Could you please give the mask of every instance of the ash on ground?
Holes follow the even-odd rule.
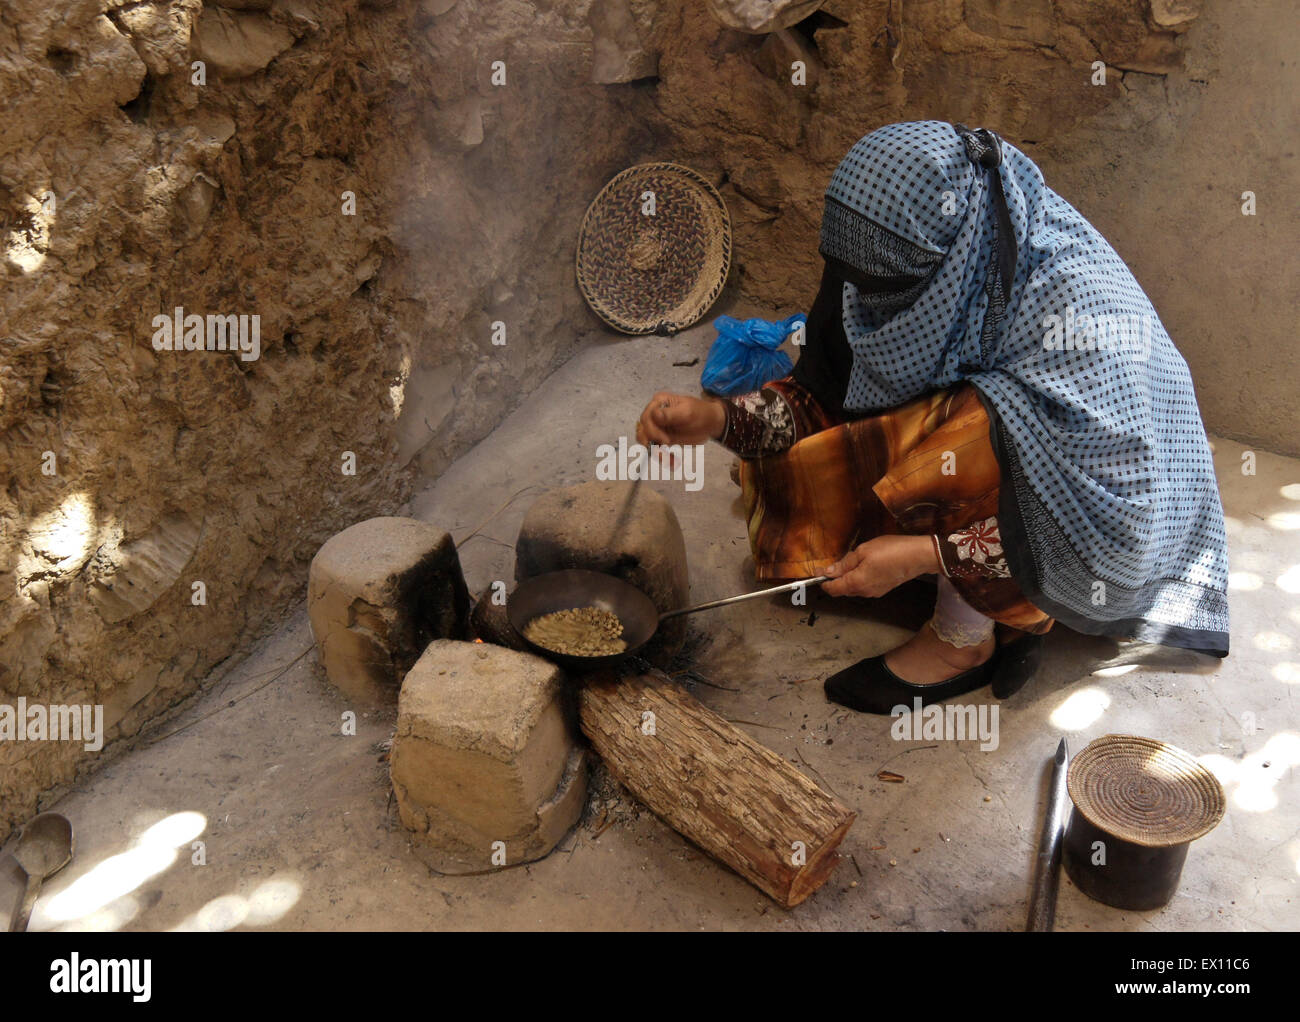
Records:
[[[600,831],[611,825],[633,822],[638,819],[645,808],[614,777],[603,762],[598,760],[592,765],[588,780],[588,800],[581,823],[587,830]]]

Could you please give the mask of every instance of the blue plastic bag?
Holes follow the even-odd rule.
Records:
[[[706,392],[726,397],[755,391],[768,382],[788,375],[792,368],[791,359],[778,348],[789,334],[806,321],[805,314],[796,314],[783,321],[774,322],[756,318],[740,321],[728,316],[718,317],[713,324],[719,334],[711,347],[701,377],[701,385]]]

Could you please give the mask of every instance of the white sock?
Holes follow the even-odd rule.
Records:
[[[970,607],[960,596],[947,577],[942,574],[938,575],[938,588],[934,614],[929,624],[940,640],[947,644],[958,648],[976,646],[986,641],[994,633],[994,621]]]

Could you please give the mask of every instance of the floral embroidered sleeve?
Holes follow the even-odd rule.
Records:
[[[743,458],[755,458],[783,452],[804,437],[834,425],[836,420],[825,411],[805,389],[787,377],[767,384],[759,390],[723,400],[727,422],[719,442]]]
[[[996,517],[989,517],[948,535],[938,534],[933,537],[944,573],[951,579],[976,578],[1010,578],[1011,574],[1006,561]]]
[[[782,452],[792,446],[796,439],[794,422],[788,405],[781,395],[772,390],[758,390],[725,401],[726,423],[720,442],[741,457],[749,458]]]

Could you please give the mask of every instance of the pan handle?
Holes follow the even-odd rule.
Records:
[[[689,607],[662,613],[659,618],[660,623],[670,618],[684,615],[781,593],[794,591],[809,586],[829,581],[831,577],[823,575],[795,581],[774,587],[723,599],[712,601]]]

